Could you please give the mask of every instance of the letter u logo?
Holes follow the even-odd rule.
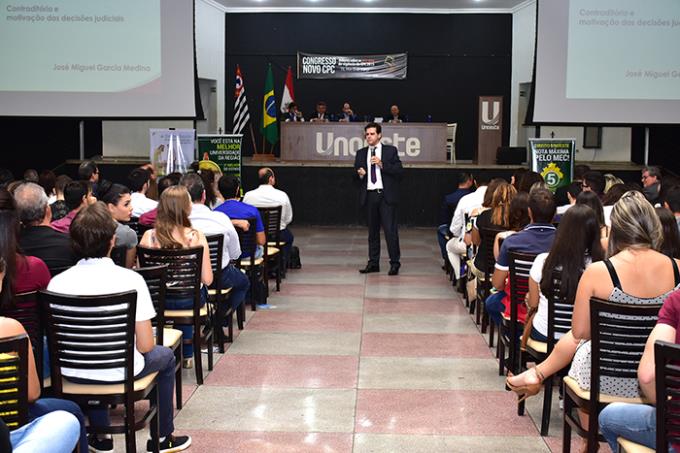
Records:
[[[489,114],[489,107],[490,101],[482,101],[482,122],[487,125],[498,125],[500,118],[500,101],[493,101],[493,114],[491,117]]]

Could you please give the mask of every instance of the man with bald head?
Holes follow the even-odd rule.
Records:
[[[281,190],[275,188],[276,180],[273,170],[271,168],[263,167],[258,170],[259,188],[249,191],[244,195],[243,202],[258,207],[269,207],[282,206],[280,230],[280,238],[285,244],[283,248],[283,253],[284,265],[287,266],[289,261],[290,251],[294,239],[293,235],[287,227],[293,221],[293,212],[291,203],[287,194]]]
[[[405,118],[400,114],[400,110],[398,106],[395,104],[396,105],[392,105],[390,109],[390,113],[387,117],[387,122],[390,123],[400,123],[405,122]]]

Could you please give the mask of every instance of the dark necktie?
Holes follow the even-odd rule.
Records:
[[[371,164],[371,170],[370,168],[371,176],[371,181],[374,185],[377,181],[377,175],[376,166],[375,164]],[[375,156],[375,149],[373,146],[370,150],[371,154],[371,157]]]

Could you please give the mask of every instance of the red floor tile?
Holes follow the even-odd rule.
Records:
[[[421,286],[426,285],[451,287],[452,295],[455,294],[455,290],[443,272],[439,274],[429,275],[400,275],[397,277],[384,274],[369,274],[366,284],[368,286],[379,283],[381,285],[410,285]]]
[[[362,313],[319,313],[289,312],[270,310],[263,310],[253,317],[246,327],[250,330],[258,330],[292,332],[313,332],[326,331],[347,332],[360,331],[362,323]]]
[[[364,285],[330,285],[326,284],[322,285],[305,284],[285,283],[281,288],[279,295],[300,296],[316,296],[323,297],[324,295],[329,296],[335,296],[352,297],[363,296],[365,290]]]
[[[490,358],[491,352],[480,334],[410,334],[388,333],[364,333],[362,339],[362,346],[361,355],[368,356],[433,357],[480,358]]]
[[[249,355],[225,355],[206,379],[206,385],[253,387],[342,388],[355,388],[357,384],[358,366],[358,358],[345,356],[311,356]]]
[[[405,390],[358,390],[355,432],[378,433],[412,434],[467,435],[537,435],[536,428],[528,416],[520,417],[516,414],[515,397],[506,392],[456,391]]]
[[[192,435],[192,445],[190,451],[194,453],[222,452],[237,453],[350,453],[352,450],[353,434],[327,433],[295,433],[273,432],[220,432],[200,430],[190,430],[182,433]]]
[[[409,314],[418,313],[427,314],[440,313],[450,315],[452,314],[464,316],[468,314],[467,309],[457,300],[434,299],[378,298],[365,298],[365,302],[364,306],[366,314]]]

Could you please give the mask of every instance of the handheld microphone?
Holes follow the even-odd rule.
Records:
[[[375,152],[375,148],[374,146],[371,150],[371,157],[374,157],[376,155]]]

